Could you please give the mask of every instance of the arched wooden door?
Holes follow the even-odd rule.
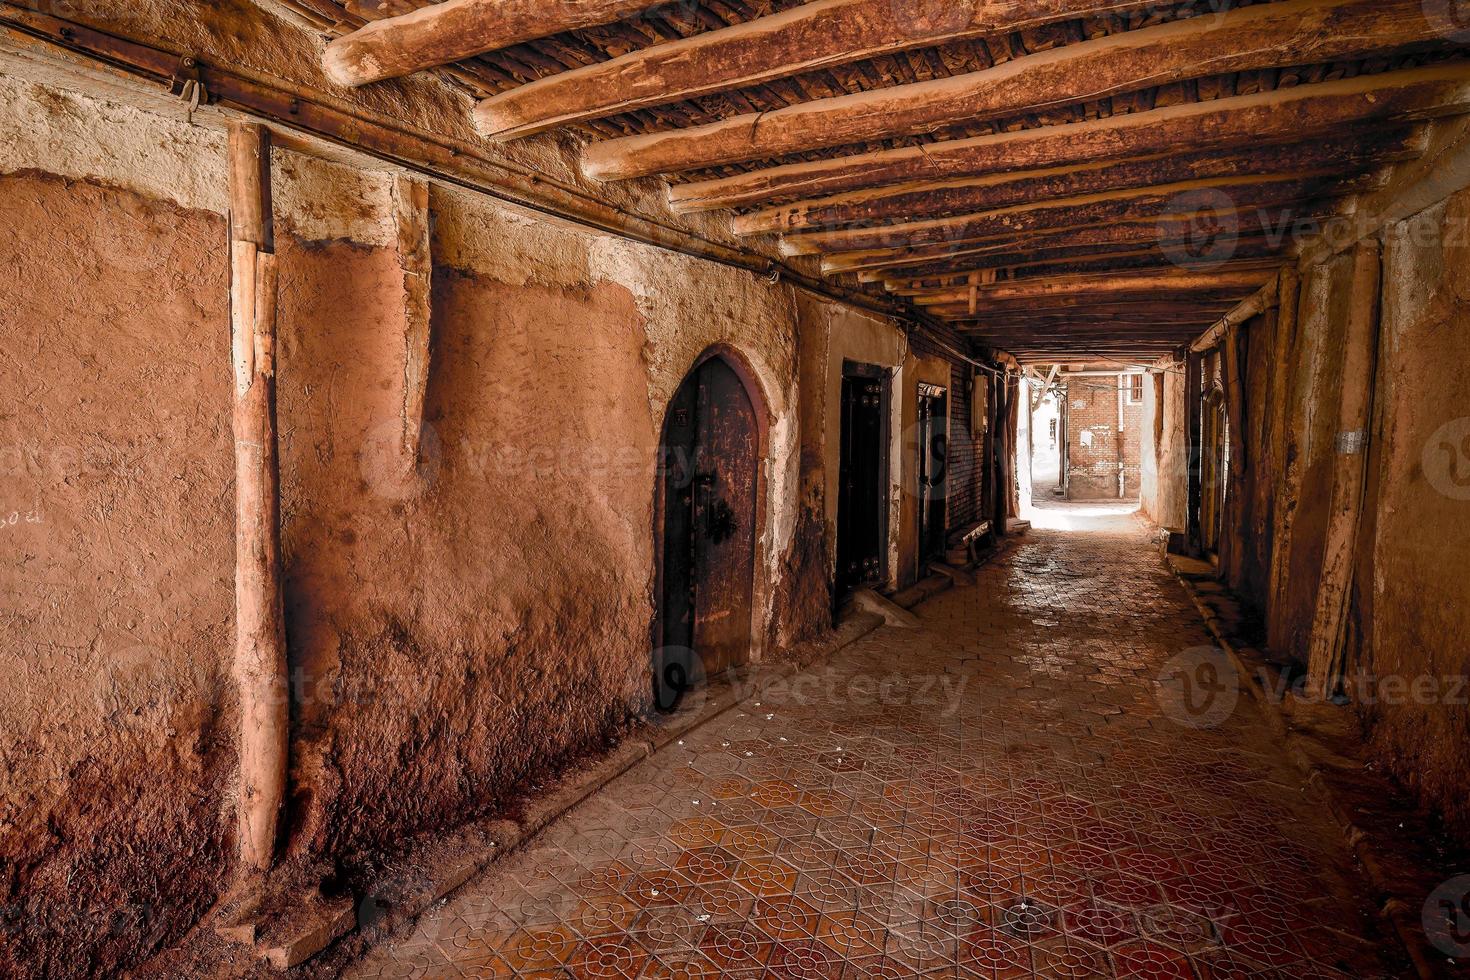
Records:
[[[724,359],[714,356],[693,369],[672,398],[665,421],[662,448],[664,462],[660,491],[660,602],[653,672],[660,707],[677,698],[681,688],[746,662],[751,644],[759,442],[756,412],[742,379]]]

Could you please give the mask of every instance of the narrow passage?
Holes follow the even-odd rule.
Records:
[[[791,688],[732,712],[626,774],[518,854],[423,919],[411,939],[378,951],[359,967],[358,977],[1032,977],[1371,977],[1399,975],[1399,966],[1378,960],[1384,941],[1339,833],[1276,747],[1260,710],[1234,687],[1188,597],[1165,570],[1141,520],[1115,509],[1054,505],[1015,548],[979,571],[976,586],[953,589],[920,606],[921,630],[879,629]]]

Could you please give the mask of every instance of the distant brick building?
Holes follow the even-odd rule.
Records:
[[[1077,374],[1066,378],[1064,413],[1066,448],[1064,460],[1066,497],[1070,500],[1099,500],[1136,499],[1139,495],[1141,466],[1141,433],[1144,417],[1144,374],[1099,375]]]

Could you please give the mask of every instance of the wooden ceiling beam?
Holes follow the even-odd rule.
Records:
[[[1211,279],[1217,280],[1224,274],[1261,274],[1264,280],[1281,265],[1279,259],[1252,259],[1219,264],[1201,269],[1192,269],[1170,264],[1162,260],[1151,266],[1116,269],[1088,269],[1066,273],[1052,271],[1026,278],[1013,277],[996,283],[976,285],[977,295],[984,296],[1002,287],[1035,284],[1101,283],[1135,280],[1142,277],[1171,282]],[[886,288],[890,294],[904,297],[925,296],[940,292],[969,290],[971,283],[959,282],[942,286],[927,286],[911,280],[911,284],[895,283]]]
[[[1208,329],[1212,321],[1206,318],[1168,324],[1155,331],[1126,324],[1108,324],[1096,325],[1096,329],[1078,329],[1069,334],[1067,321],[1040,322],[1013,327],[996,328],[993,321],[968,322],[963,318],[952,318],[946,321],[952,329],[971,335],[978,335],[1004,342],[1033,339],[1038,335],[1069,336],[1073,338],[1086,338],[1111,342],[1121,340],[1166,340],[1188,343]]]
[[[1394,129],[1365,142],[1361,136],[1254,147],[1227,152],[1205,151],[1121,161],[1099,161],[1023,173],[1003,173],[959,180],[899,185],[814,200],[802,201],[735,217],[733,231],[744,235],[838,228],[900,219],[911,221],[931,217],[989,210],[1025,203],[1218,177],[1272,175],[1285,179],[1316,173],[1352,174],[1376,165],[1419,157],[1426,144],[1422,127]]]
[[[1211,290],[1199,289],[1167,295],[1156,291],[1108,292],[1080,292],[1006,296],[979,300],[972,311],[967,297],[961,300],[924,305],[936,315],[975,314],[986,312],[1088,309],[1105,303],[1119,308],[1130,307],[1139,312],[1151,310],[1166,312],[1192,309],[1204,306],[1229,308],[1259,288],[1259,282],[1253,286]]]
[[[1080,292],[1069,294],[1040,295],[1031,297],[982,300],[977,303],[972,314],[967,301],[927,304],[923,307],[938,315],[979,315],[984,313],[1085,311],[1106,304],[1116,313],[1129,309],[1135,312],[1187,312],[1204,307],[1212,309],[1229,306],[1250,295],[1253,289],[1232,289],[1182,291],[1172,294],[1152,294],[1147,292],[1107,293]]]
[[[1149,363],[1169,353],[1180,345],[1159,343],[1111,348],[1079,342],[1065,345],[1058,344],[1032,345],[1012,348],[996,345],[996,349],[1005,350],[1021,364],[1048,364],[1062,361],[1070,363],[1087,362],[1106,362],[1119,365],[1119,373],[1125,373],[1129,366]]]
[[[815,0],[792,9],[725,28],[638,50],[613,59],[538,80],[481,101],[474,113],[480,132],[498,140],[515,139],[565,125],[689,99],[903,51],[977,37],[992,36],[1075,18],[1116,16],[1156,7],[1158,0],[970,0],[952,3],[908,4],[890,0]]]
[[[947,321],[950,327],[971,337],[978,336],[990,338],[990,342],[1011,343],[1028,343],[1047,337],[1057,340],[1086,341],[1097,343],[1164,343],[1170,346],[1190,342],[1208,328],[1212,321],[1204,319],[1193,323],[1178,325],[1163,333],[1136,333],[1113,327],[1102,331],[1085,331],[1068,333],[1062,324],[1038,325],[1027,330],[994,332],[983,325]]]
[[[859,281],[865,283],[881,282],[891,292],[919,281],[949,278],[960,279],[975,273],[985,273],[1002,268],[1009,269],[1009,279],[1033,278],[1039,275],[1067,274],[1090,271],[1126,270],[1147,267],[1212,268],[1221,264],[1218,257],[1205,255],[1197,258],[1176,252],[1167,254],[1160,245],[1153,244],[1146,247],[1121,249],[1109,245],[1039,250],[1027,250],[997,255],[988,255],[895,270],[872,270],[858,273]],[[1234,244],[1227,262],[1251,261],[1281,265],[1282,244],[1259,237],[1241,237]]]
[[[960,318],[1008,316],[1076,318],[1086,316],[1164,316],[1200,313],[1207,316],[1217,310],[1227,312],[1236,301],[1230,298],[1202,300],[1194,298],[1167,300],[1149,296],[1122,296],[1093,300],[1074,297],[1053,297],[1030,301],[1018,301],[1007,304],[996,304],[994,309],[983,312],[958,314]]]
[[[1066,354],[1065,360],[1076,360],[1110,358],[1115,356],[1130,360],[1145,351],[1164,353],[1186,342],[1189,338],[1129,341],[1125,340],[1115,343],[1104,343],[1092,338],[1074,338],[1056,337],[1043,334],[1029,338],[1017,338],[1007,349],[1018,356],[1030,355],[1055,357],[1060,354]]]
[[[670,187],[671,206],[681,212],[759,206],[800,197],[820,197],[897,183],[951,179],[985,174],[1045,169],[1071,163],[1144,157],[1157,154],[1237,148],[1337,134],[1354,125],[1416,120],[1470,110],[1470,63],[1458,63],[1350,78],[1071,123],[761,169],[718,179],[688,182]]]
[[[573,2],[548,2],[544,0],[450,0],[370,23],[329,43],[323,55],[323,68],[328,78],[339,85],[354,87],[447,64],[563,32],[611,23],[643,12],[659,4],[647,0],[577,0]]]
[[[1217,178],[1029,204],[980,213],[912,223],[786,236],[779,242],[782,255],[795,256],[887,248],[969,243],[997,239],[1016,241],[1030,235],[1121,222],[1133,223],[1188,216],[1234,222],[1242,212],[1373,190],[1384,185],[1382,174],[1335,183],[1318,176],[1314,179]]]
[[[1097,311],[1087,308],[1072,308],[1030,313],[1023,310],[1009,311],[984,311],[974,314],[962,313],[949,318],[950,322],[972,322],[989,324],[998,330],[1025,329],[1037,323],[1060,323],[1106,328],[1132,324],[1145,329],[1168,329],[1203,322],[1207,325],[1221,315],[1215,312],[1224,306],[1224,301],[1212,301],[1207,303],[1177,305],[1136,303],[1102,308]]]
[[[940,131],[949,127],[1012,118],[1183,81],[1200,76],[1390,54],[1423,47],[1448,47],[1452,42],[1438,22],[1426,14],[1422,0],[1278,0],[1056,47],[977,72],[795,104],[767,112],[739,115],[703,125],[596,142],[583,149],[583,172],[591,178],[607,181],[694,170]]]
[[[1085,338],[1093,340],[1112,342],[1125,341],[1166,342],[1172,344],[1187,343],[1209,326],[1209,321],[1196,320],[1188,323],[1178,323],[1161,330],[1143,331],[1125,324],[1097,329],[1081,329],[1069,332],[1060,324],[1039,324],[1013,329],[995,329],[987,325],[962,323],[954,320],[950,324],[955,330],[982,342],[1003,344],[1032,341],[1048,335],[1077,339]]]
[[[870,271],[882,271],[914,266],[969,263],[986,257],[1005,256],[1008,264],[1016,254],[1053,254],[1057,251],[1095,246],[1163,245],[1169,254],[1216,262],[1232,257],[1234,242],[1229,236],[1213,240],[1201,239],[1190,215],[1180,215],[1133,223],[1120,223],[1056,230],[1021,239],[886,248],[833,253],[822,257],[821,265],[824,275]],[[1300,232],[1310,233],[1332,214],[1328,208],[1294,207],[1286,214],[1264,213],[1257,207],[1234,215],[1235,233],[1241,240],[1263,238],[1286,249]]]

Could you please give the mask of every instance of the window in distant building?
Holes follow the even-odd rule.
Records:
[[[1126,387],[1126,404],[1135,405],[1142,404],[1144,395],[1144,376],[1140,374],[1125,375]]]

